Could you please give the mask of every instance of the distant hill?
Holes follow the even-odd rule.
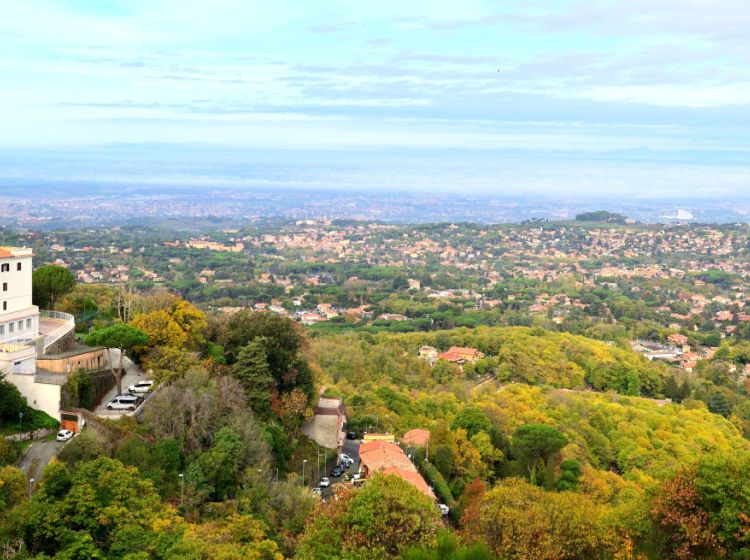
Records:
[[[628,220],[627,216],[617,213],[613,213],[603,210],[595,211],[587,212],[576,215],[575,220],[583,222],[597,222],[617,224],[626,224]]]

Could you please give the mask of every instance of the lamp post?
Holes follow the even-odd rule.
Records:
[[[181,495],[180,506],[182,507],[184,503],[184,474],[180,472],[179,476],[181,485]]]
[[[20,432],[22,432],[22,424],[23,412],[19,412],[19,422]]]
[[[321,477],[320,468],[320,451],[321,450],[317,449],[317,469],[316,474],[319,481]]]
[[[30,478],[29,483],[29,498],[30,500],[32,496],[33,486],[35,480],[34,478]]]
[[[304,487],[305,483],[305,468],[307,461],[308,463],[307,459],[305,459],[303,460],[302,469],[302,484]]]

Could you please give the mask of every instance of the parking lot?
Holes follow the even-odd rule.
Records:
[[[345,440],[343,446],[342,452],[352,458],[353,462],[345,472],[340,476],[334,478],[330,476],[331,472],[331,467],[322,475],[330,478],[331,484],[329,487],[321,489],[321,494],[325,500],[333,494],[335,485],[346,483],[350,483],[351,476],[359,471],[359,447],[361,443],[359,440]]]

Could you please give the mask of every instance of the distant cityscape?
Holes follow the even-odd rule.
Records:
[[[171,221],[189,220],[191,227],[213,229],[220,225],[240,225],[277,218],[287,220],[322,219],[403,223],[469,222],[486,224],[515,223],[531,220],[552,221],[572,220],[580,213],[604,208],[643,223],[683,224],[688,223],[746,223],[750,218],[750,203],[741,200],[637,202],[614,198],[564,197],[555,200],[529,196],[467,195],[417,192],[409,193],[376,192],[279,190],[224,187],[156,187],[152,186],[75,184],[75,188],[68,182],[36,182],[28,184],[3,185],[0,203],[4,209],[4,224],[8,226],[53,229],[72,226],[147,225],[170,226]]]

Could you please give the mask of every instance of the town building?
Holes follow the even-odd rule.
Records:
[[[79,370],[99,370],[106,366],[104,349],[78,346],[75,342],[75,323],[73,315],[51,311],[41,311],[32,301],[32,264],[33,254],[30,248],[0,247],[0,370],[19,390],[26,398],[29,405],[59,419],[61,404],[61,391],[69,373]]]

